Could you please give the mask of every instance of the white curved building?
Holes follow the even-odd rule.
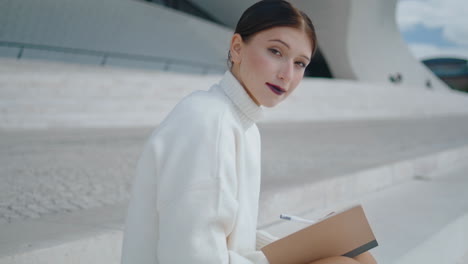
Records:
[[[20,1],[4,0],[1,5],[0,14],[0,56],[9,57],[61,60],[83,63],[148,68],[181,72],[207,73],[224,71],[229,40],[232,31],[243,10],[256,1],[252,0],[199,0],[157,1],[149,2],[126,0],[77,1],[69,0],[60,1],[52,0],[35,1],[31,0]],[[395,15],[397,0],[332,0],[328,1],[312,0],[305,1],[293,0],[292,2],[310,15],[317,29],[320,49],[325,60],[320,62],[318,58],[314,67],[330,72],[332,77],[371,82],[387,83],[394,79],[397,84],[443,89],[447,88],[444,84],[411,55],[398,30],[395,20]],[[164,4],[182,9],[192,9],[226,26],[221,25],[165,7]],[[312,75],[324,75],[312,72]]]

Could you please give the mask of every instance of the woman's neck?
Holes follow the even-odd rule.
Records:
[[[230,67],[230,71],[232,74],[234,76],[244,89],[252,100],[259,106],[261,106],[259,103],[251,93],[247,87],[244,84],[241,77],[240,78],[239,67],[237,64],[233,64],[231,68]]]

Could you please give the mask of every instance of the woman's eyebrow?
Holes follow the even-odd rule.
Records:
[[[279,39],[270,39],[272,40],[268,40],[274,42],[279,42],[286,46],[288,48],[290,48],[288,44],[285,42]]]
[[[290,48],[290,46],[285,42],[279,39],[272,39],[268,41],[275,42],[279,42],[286,46],[289,50]],[[310,58],[304,55],[301,55],[301,57],[303,57],[309,61],[310,61]]]

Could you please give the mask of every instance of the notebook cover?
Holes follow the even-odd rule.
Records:
[[[268,245],[261,249],[271,264],[305,264],[323,258],[335,256],[343,256],[354,257],[378,245],[361,205],[359,205],[332,215],[320,221]]]

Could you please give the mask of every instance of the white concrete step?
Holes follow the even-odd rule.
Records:
[[[415,263],[461,263],[468,248],[468,176],[468,167],[464,165],[455,170],[430,174],[426,177],[414,179],[369,193],[365,193],[353,199],[339,199],[319,207],[315,206],[313,201],[302,200],[302,204],[310,204],[309,210],[304,211],[301,216],[314,219],[327,213],[357,203],[362,203],[380,245],[372,251],[380,263],[398,264]],[[28,220],[0,226],[0,264],[53,263],[119,263],[123,226],[126,207],[122,204],[57,215],[48,216],[33,220]],[[282,236],[304,227],[300,224],[282,221],[270,221],[270,224],[259,226],[276,235]],[[338,190],[323,188],[315,189],[317,197],[325,197]],[[295,201],[289,201],[292,208]],[[284,209],[286,213],[291,212]]]
[[[362,204],[380,246],[371,251],[376,257],[379,263],[411,264],[418,263],[437,264],[444,263],[467,263],[462,261],[466,258],[465,254],[468,250],[468,191],[468,168],[465,164],[465,167],[428,178],[414,180],[354,199],[328,206],[326,209],[313,210],[307,213],[301,214],[304,218],[317,219],[331,211],[346,207],[353,204]],[[275,225],[270,226],[266,229],[275,235],[283,236],[302,228],[303,224],[291,222],[280,222]]]
[[[449,170],[465,169],[464,167],[468,162],[468,146],[442,151],[400,161],[389,163],[379,166],[347,173],[341,175],[329,176],[320,180],[312,181],[303,181],[302,184],[290,185],[286,183],[279,185],[275,188],[264,188],[261,195],[260,205],[259,226],[266,226],[274,225],[279,222],[278,215],[287,211],[291,214],[299,215],[311,210],[318,210],[322,208],[328,208],[344,201],[352,201],[360,198],[372,193],[377,193],[383,190],[406,183],[411,182],[415,179],[429,179],[438,175],[443,175]]]
[[[69,98],[60,100],[40,98],[34,101],[22,99],[13,101],[4,102],[0,102],[0,111],[4,116],[13,115],[24,115],[28,114],[32,116],[39,115],[52,115],[68,113],[72,115],[74,114],[93,115],[106,115],[112,113],[120,113],[145,112],[150,113],[152,112],[165,111],[169,106],[162,101],[153,100],[149,98],[145,99],[141,98],[137,100],[133,99],[120,98],[109,100],[103,100],[99,98],[91,98],[81,101],[74,100]]]
[[[0,225],[0,264],[6,264],[59,264],[101,263],[116,264],[120,263],[120,257],[125,209],[125,205],[118,205],[89,209],[72,213],[66,213],[18,222]]]
[[[1,124],[0,129],[7,131],[11,129],[14,130],[47,129],[60,127],[65,129],[82,128],[107,128],[111,127],[115,128],[142,127],[142,126],[151,127],[160,122],[159,116],[151,112],[145,112],[139,111],[137,112],[127,112],[121,113],[117,112],[98,115],[97,114],[69,113],[42,115],[17,114],[0,117]]]
[[[146,96],[162,97],[162,99],[180,94],[187,90],[194,90],[190,86],[191,83],[200,83],[209,85],[219,80],[220,75],[211,76],[213,75],[202,76],[196,75],[168,73],[153,71],[125,71],[117,69],[111,69],[97,68],[95,72],[69,72],[69,69],[65,68],[60,71],[56,71],[33,73],[25,72],[21,74],[13,74],[0,71],[0,96],[5,99],[32,99],[39,98],[62,99],[107,98],[143,98]],[[169,86],[163,86],[169,78],[173,83]],[[209,87],[202,86],[205,90]]]
[[[78,127],[82,126],[87,127],[96,125],[92,120],[96,116],[107,124],[118,126],[125,124],[132,126],[139,122],[146,126],[146,117],[135,117],[125,122],[118,116],[127,112],[133,113],[143,111],[153,114],[158,124],[181,98],[195,90],[206,90],[220,79],[221,75],[200,75],[180,74],[151,71],[141,71],[91,66],[83,66],[26,60],[20,61],[1,59],[0,64],[0,128],[55,127],[68,126],[66,115],[83,116],[78,120],[74,120],[73,124]],[[313,78],[304,80],[295,92],[281,105],[267,111],[264,122],[364,119],[373,118],[397,118],[420,117],[461,114],[468,114],[468,95],[447,90],[435,91],[422,88],[374,83],[361,83],[355,81]],[[107,115],[111,112],[119,113],[115,115]]]

